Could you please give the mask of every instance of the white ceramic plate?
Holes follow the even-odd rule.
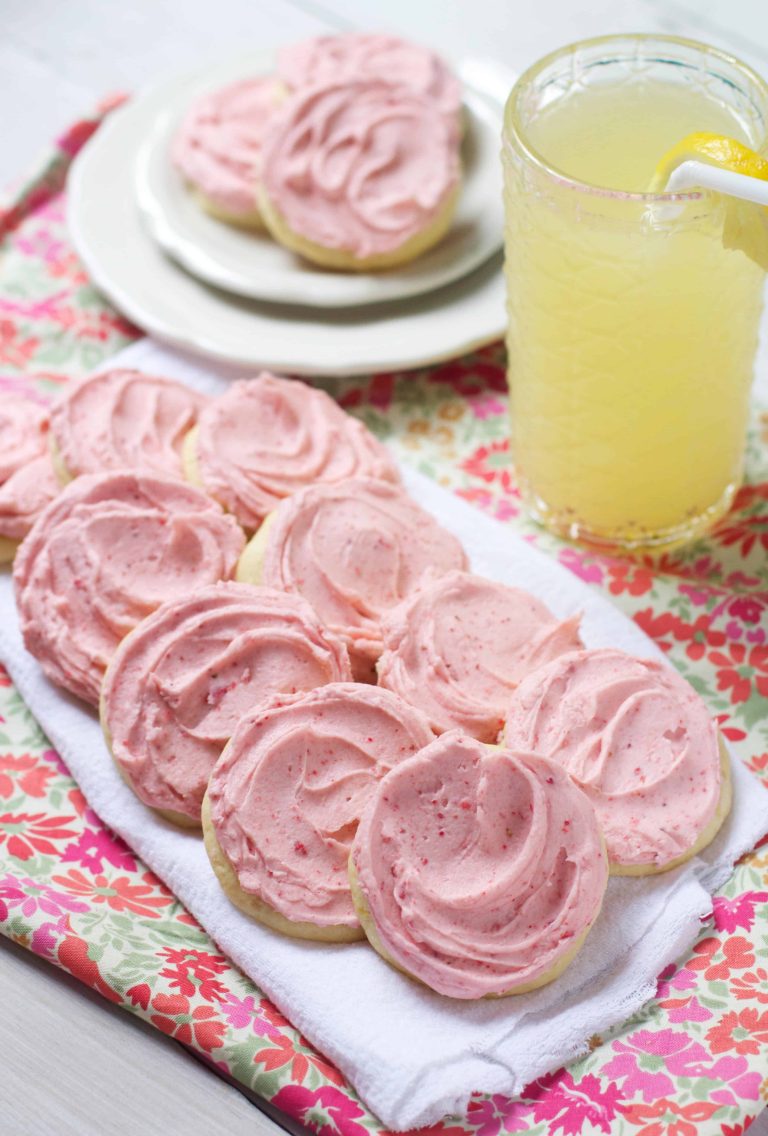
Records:
[[[69,177],[68,218],[74,244],[95,284],[131,321],[160,340],[204,356],[250,368],[259,366],[296,374],[337,375],[408,369],[453,357],[501,337],[505,325],[503,280],[500,254],[461,280],[425,295],[396,302],[345,309],[323,309],[260,303],[211,287],[185,271],[159,248],[143,225],[135,199],[133,180],[137,156],[152,128],[159,110],[151,91],[113,112],[77,157]]]
[[[407,266],[382,273],[340,273],[323,270],[302,260],[263,234],[249,233],[216,220],[201,208],[170,161],[171,141],[191,102],[204,92],[245,77],[272,72],[274,60],[261,54],[208,69],[191,77],[178,77],[153,89],[141,99],[149,127],[145,142],[139,149],[135,169],[135,192],[144,221],[157,242],[186,269],[211,284],[244,296],[275,302],[327,307],[345,307],[382,302],[425,293],[468,274],[500,249],[503,225],[499,152],[501,109],[467,91],[465,97],[466,131],[462,146],[463,186],[455,218],[450,231],[437,246]]]

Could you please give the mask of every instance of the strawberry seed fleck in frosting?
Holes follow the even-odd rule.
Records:
[[[57,495],[60,489],[49,452],[49,412],[47,406],[32,397],[7,393],[0,396],[0,538],[16,542],[24,538],[41,512]]]
[[[392,770],[381,782],[362,814],[351,857],[362,896],[383,952],[391,961],[438,992],[461,1000],[513,993],[543,984],[568,962],[599,912],[608,877],[608,867],[595,812],[586,796],[557,764],[532,755],[486,745],[453,730]]]
[[[461,106],[462,92],[458,79],[439,55],[421,45],[391,35],[350,33],[340,35],[315,37],[282,47],[278,54],[278,75],[292,91],[315,85],[325,85],[342,80],[359,78],[374,79],[412,90],[430,99],[453,123],[457,122]]]
[[[347,875],[349,851],[360,815],[380,779],[399,763],[407,762],[434,737],[424,717],[389,692],[361,684],[333,683],[303,695],[273,698],[243,719],[212,773],[209,789],[212,822],[218,841],[235,871],[242,889],[259,897],[289,920],[324,926],[358,927]]]
[[[231,576],[244,546],[243,530],[206,495],[180,481],[126,472],[81,476],[70,483],[40,516],[17,552],[14,567],[16,599],[25,646],[39,661],[49,679],[87,701],[97,704],[104,670],[119,641],[145,616],[169,598],[187,594],[196,588]]]
[[[203,194],[206,199],[226,214],[249,216],[257,207],[256,199],[263,139],[279,100],[276,81],[271,77],[256,77],[238,81],[202,95],[189,109],[174,140],[172,154],[174,163],[186,180]]]
[[[131,469],[166,476],[182,477],[181,450],[184,438],[208,400],[206,396],[173,379],[146,374],[136,370],[115,369],[96,374],[69,385],[51,410],[51,431],[63,463],[69,475]]]
[[[398,482],[400,474],[384,446],[359,421],[346,414],[324,391],[264,372],[256,378],[233,383],[225,394],[214,400],[202,411],[193,452],[200,483],[248,529],[257,529],[264,517],[284,498],[312,483],[341,481],[347,477],[365,475]]]
[[[522,682],[510,700],[505,729],[505,744],[534,750],[561,764],[592,801],[605,834],[610,861],[617,866],[659,869],[689,852],[715,818],[721,791],[721,761],[716,728],[701,698],[679,674],[660,662],[635,658],[613,648],[566,653]]]
[[[394,87],[374,79],[356,78],[299,91],[285,102],[275,116],[263,146],[262,182],[269,204],[294,234],[325,249],[342,250],[358,260],[389,254],[401,248],[436,221],[449,204],[458,187],[461,174],[456,132],[427,97],[401,87]]]
[[[276,693],[289,695],[352,677],[344,645],[324,627],[307,601],[272,589],[225,581],[163,604],[122,641],[108,669],[103,692],[103,718],[111,740],[113,754],[140,798],[153,808],[184,814],[197,821],[211,770],[242,716]]]
[[[382,620],[384,651],[378,663],[379,682],[424,711],[436,733],[459,728],[483,741],[494,742],[502,726],[512,692],[525,675],[543,663],[581,645],[578,616],[560,622],[541,601],[526,592],[465,572],[451,572],[429,581]]]
[[[435,574],[467,566],[466,556],[458,540],[421,508],[401,487],[369,478],[351,478],[335,484],[309,486],[281,504],[270,519],[261,583],[300,594],[311,602],[321,617],[346,642],[358,677],[371,677],[371,669],[382,650],[380,618],[413,591],[428,568]]]

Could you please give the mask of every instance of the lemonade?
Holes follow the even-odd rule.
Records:
[[[661,157],[685,136],[702,130],[726,135],[759,150],[765,146],[768,120],[768,89],[746,68],[710,49],[662,37],[611,37],[566,49],[533,68],[517,85],[507,106],[504,147],[509,328],[508,347],[514,459],[521,488],[535,515],[564,534],[629,548],[663,546],[696,535],[728,507],[740,479],[764,272],[744,247],[728,247],[727,200],[711,193],[653,197],[647,192]]]

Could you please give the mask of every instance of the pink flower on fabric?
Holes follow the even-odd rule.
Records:
[[[744,623],[754,624],[759,623],[767,606],[755,596],[740,595],[733,598],[728,605],[729,614]]]
[[[742,1056],[723,1056],[716,1061],[706,1075],[710,1079],[721,1083],[720,1087],[713,1089],[709,1094],[710,1099],[724,1105],[738,1105],[737,1097],[748,1100],[759,1100],[762,1075],[757,1071],[749,1072],[747,1059]]]
[[[694,995],[688,998],[668,1001],[664,1007],[667,1011],[669,1021],[676,1024],[692,1021],[706,1021],[713,1017],[712,1012],[702,1005]]]
[[[755,919],[755,908],[758,903],[768,902],[768,892],[748,891],[733,899],[728,899],[721,896],[715,896],[713,900],[713,910],[716,929],[731,933],[738,929],[751,930]]]
[[[246,1028],[250,1023],[257,1036],[265,1037],[275,1040],[280,1038],[280,1032],[274,1025],[264,1018],[258,1005],[253,995],[248,995],[244,1000],[228,991],[220,1006],[220,1013],[232,1028]]]
[[[686,596],[694,605],[699,606],[705,605],[710,594],[705,590],[698,588],[691,584],[680,584],[678,589],[680,593]]]
[[[65,863],[75,863],[93,874],[100,874],[104,869],[104,861],[115,867],[130,871],[136,870],[136,860],[128,851],[125,845],[106,830],[101,829],[85,829],[77,839],[65,847],[61,859]]]
[[[542,1093],[533,1106],[533,1117],[535,1124],[545,1120],[550,1122],[548,1131],[553,1134],[560,1131],[566,1136],[579,1136],[586,1122],[603,1132],[610,1133],[619,1105],[623,1103],[621,1090],[614,1084],[603,1085],[597,1076],[589,1073],[576,1084],[567,1069],[558,1073],[541,1078],[535,1085]]]
[[[474,416],[478,419],[483,420],[487,418],[504,414],[506,409],[503,403],[485,391],[483,394],[469,400],[469,406]]]
[[[69,915],[63,915],[55,922],[47,922],[42,924],[32,933],[31,948],[34,953],[46,957],[53,957],[55,948],[59,940],[70,933]]]
[[[474,1136],[497,1136],[501,1129],[507,1133],[525,1132],[529,1129],[532,1104],[518,1100],[513,1100],[501,1094],[494,1094],[490,1096],[471,1100],[468,1109],[468,1120],[473,1126],[479,1125]]]
[[[367,1130],[355,1121],[364,1115],[364,1111],[355,1101],[333,1086],[323,1086],[315,1090],[296,1085],[289,1085],[280,1089],[270,1102],[277,1108],[281,1109],[305,1125],[320,1136],[368,1136]]]
[[[505,522],[518,516],[520,511],[514,500],[507,497],[502,497],[497,503],[494,510],[495,519]]]
[[[622,1089],[627,1096],[633,1097],[641,1095],[644,1100],[649,1102],[654,1101],[674,1091],[673,1082],[666,1073],[659,1071],[659,1057],[649,1060],[647,1056],[650,1051],[647,1047],[652,1036],[647,1030],[629,1037],[626,1043],[619,1040],[614,1041],[612,1047],[616,1055],[602,1069],[603,1074],[616,1079],[624,1078]]]
[[[604,578],[604,571],[600,564],[590,561],[589,556],[574,548],[564,547],[558,555],[559,562],[581,579],[589,583],[602,583]]]
[[[0,898],[7,913],[11,909],[18,908],[23,916],[29,918],[39,911],[51,916],[60,917],[66,912],[84,912],[88,910],[88,906],[66,894],[29,878],[15,876],[8,874],[0,882]]]
[[[656,1030],[641,1030],[627,1037],[626,1042],[616,1040],[612,1045],[617,1054],[602,1070],[606,1075],[615,1077],[626,1076],[623,1088],[625,1093],[633,1095],[641,1093],[646,1101],[651,1101],[674,1091],[674,1085],[667,1075],[659,1071],[660,1063],[674,1077],[694,1077],[711,1076],[707,1067],[712,1057],[702,1045],[692,1040],[688,1034],[669,1029]]]

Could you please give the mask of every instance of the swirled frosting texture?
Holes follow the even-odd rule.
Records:
[[[466,567],[466,556],[458,540],[415,503],[401,487],[372,479],[352,478],[334,485],[311,486],[297,493],[277,509],[270,522],[263,564],[262,583],[305,596],[321,617],[346,643],[357,675],[367,678],[382,649],[380,621],[383,615],[412,592],[427,569],[437,573]]]
[[[0,537],[13,541],[23,540],[40,513],[58,493],[60,488],[49,454],[49,412],[47,407],[33,398],[13,393],[3,393],[0,399]]]
[[[47,452],[49,417],[47,408],[31,398],[4,392],[0,398],[0,486],[24,466]]]
[[[131,370],[115,369],[91,376],[69,386],[51,411],[51,431],[66,469],[73,478],[81,474],[130,469],[167,476],[182,477],[181,448],[185,435],[195,423],[198,413],[208,401],[207,397],[174,380]]]
[[[270,203],[294,233],[322,247],[346,251],[358,260],[398,250],[430,224],[439,214],[460,182],[460,166],[455,133],[429,99],[402,88],[395,88],[379,81],[356,79],[301,91],[287,100],[276,114],[263,145],[262,182]]]
[[[233,518],[225,516],[217,505],[197,489],[177,481],[129,473],[85,475],[70,483],[40,516],[17,552],[14,567],[16,598],[25,645],[52,681],[96,705],[104,670],[120,639],[165,600],[186,594],[203,585],[232,576],[245,539]]]
[[[266,698],[277,693],[291,694],[352,677],[344,645],[326,629],[305,600],[263,587],[227,582],[204,587],[189,596],[166,602],[122,641],[109,667],[103,688],[103,714],[114,756],[143,802],[155,808],[183,814],[198,820],[210,772],[241,717]]]
[[[41,456],[33,459],[19,468],[0,485],[0,536],[15,541],[22,540],[45,508],[62,491],[50,457],[47,452]]]
[[[505,731],[505,744],[532,749],[560,763],[591,799],[604,832],[611,861],[618,865],[660,868],[688,852],[715,817],[721,789],[720,757],[716,729],[702,700],[682,677],[658,661],[637,659],[611,648],[566,654],[521,683],[510,702]]]
[[[487,746],[453,730],[386,775],[364,811],[353,846],[352,859],[362,893],[384,950],[396,964],[440,993],[464,1000],[500,994],[541,982],[574,948],[597,916],[607,881],[607,863],[593,807],[560,766],[538,757]]]
[[[240,80],[203,95],[193,104],[182,122],[172,146],[172,159],[184,178],[218,208],[229,214],[247,216],[257,209],[256,197],[263,139],[279,100],[275,80],[271,77]]]
[[[393,481],[399,480],[397,469],[384,446],[378,442],[362,423],[346,414],[325,392],[293,380],[283,379],[265,372],[254,379],[234,382],[224,395],[212,401],[200,415],[195,451],[198,477],[207,491],[233,513],[246,528],[255,529],[281,500],[308,485],[318,482],[336,482],[360,474]]]
[[[341,683],[329,685],[291,699],[277,697],[242,720],[213,772],[209,788],[212,820],[217,839],[234,869],[243,890],[256,895],[289,920],[325,926],[358,927],[347,875],[348,855],[360,815],[379,779],[434,738],[424,718],[391,694],[366,685]]]
[[[565,652],[581,646],[578,630],[579,616],[559,622],[543,603],[528,593],[466,572],[452,572],[428,583],[384,617],[382,622],[384,650],[378,664],[379,683],[424,711],[437,733],[457,727],[485,742],[495,742],[503,723],[512,691],[530,671]]]
[[[440,57],[425,47],[393,36],[354,33],[334,36],[319,36],[283,47],[278,54],[278,75],[290,89],[295,90],[314,85],[325,85],[342,80],[359,78],[374,79],[416,91],[432,100],[445,115],[456,121],[461,107],[462,94],[460,82]]]

